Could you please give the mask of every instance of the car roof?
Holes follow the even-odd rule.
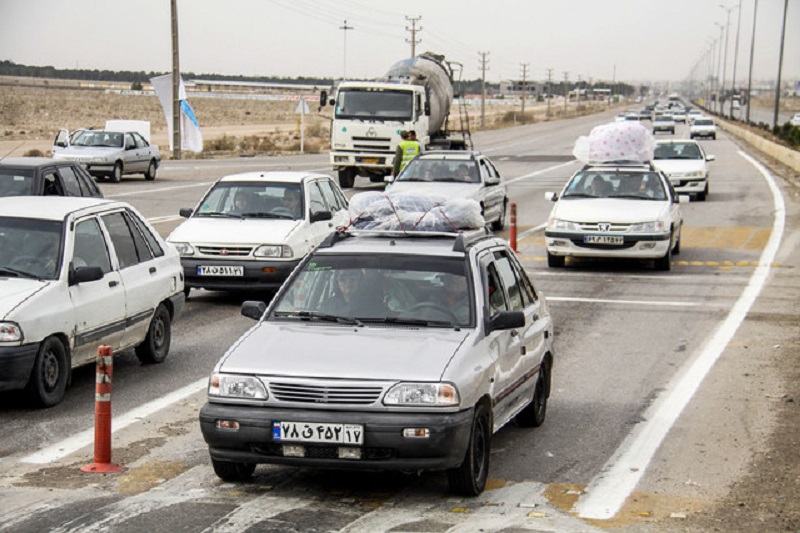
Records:
[[[413,231],[409,232],[391,231],[352,230],[345,232],[334,232],[315,250],[315,254],[339,253],[371,254],[404,254],[446,256],[463,258],[470,248],[498,245],[504,245],[505,241],[494,234],[487,228],[448,233],[440,232]]]
[[[241,181],[264,182],[300,183],[307,178],[330,178],[330,175],[296,171],[274,171],[270,172],[247,172],[225,176],[219,179],[220,182],[236,181],[243,182]]]
[[[699,146],[700,144],[697,140],[683,139],[662,139],[660,140],[656,140],[656,144],[694,144]]]
[[[71,161],[65,160],[60,160],[44,157],[10,157],[6,158],[0,159],[0,166],[9,167],[15,167],[34,168],[42,166],[56,165],[63,166],[71,166],[75,164]]]
[[[481,152],[476,150],[430,150],[419,155],[418,158],[423,159],[461,160],[470,160],[483,156]]]
[[[32,218],[46,220],[63,220],[68,214],[84,210],[88,210],[99,207],[114,207],[127,205],[122,202],[100,198],[86,197],[38,196],[17,196],[13,197],[0,197],[0,214],[4,216],[24,218]]]

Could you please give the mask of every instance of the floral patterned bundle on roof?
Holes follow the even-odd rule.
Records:
[[[644,163],[652,160],[655,147],[655,139],[648,129],[637,122],[625,121],[606,124],[593,128],[589,135],[578,137],[572,154],[580,161],[584,163],[634,162]]]

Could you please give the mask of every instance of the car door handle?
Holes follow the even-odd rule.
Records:
[[[116,287],[118,284],[119,283],[115,280],[111,280],[113,281],[109,281],[108,284],[109,287]]]
[[[157,269],[155,266],[151,266],[149,269],[149,273],[153,274],[156,273]]]

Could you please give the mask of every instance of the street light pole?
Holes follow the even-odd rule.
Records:
[[[172,57],[172,102],[173,144],[172,157],[175,159],[181,159],[181,132],[180,109],[180,79],[178,25],[177,0],[171,0]]]
[[[749,64],[747,97],[747,105],[745,122],[749,124],[750,120],[750,105],[752,94],[751,96],[752,76],[753,62],[756,25],[756,21],[758,5],[758,0],[755,0],[753,18],[753,24],[751,40]]]
[[[731,91],[732,97],[736,89],[736,77],[738,57],[739,39],[741,19],[741,0],[739,0],[737,8],[738,9],[736,37],[734,59]],[[733,97],[731,100],[730,114],[730,118],[733,119]],[[740,104],[739,117],[741,117],[741,91],[739,100]]]
[[[721,79],[722,65],[723,37],[724,25],[720,23],[716,22],[714,23],[720,28],[719,47],[719,56],[717,66],[716,78],[717,96],[715,108],[715,111],[721,112],[721,91],[722,86]]]
[[[782,66],[784,47],[785,35],[786,17],[788,6],[788,0],[785,0],[783,18],[780,47],[777,82],[776,87],[776,92],[773,123],[773,129],[777,127],[778,121],[780,97],[781,81]]]
[[[343,79],[346,79],[346,39],[347,31],[355,28],[348,25],[346,20],[344,20],[344,24],[339,29],[343,30],[344,35],[343,52]]]
[[[734,7],[728,7],[722,4],[718,5],[726,11],[725,40],[724,56],[723,61],[723,73],[721,85],[721,93],[724,93],[725,87],[725,82],[727,70],[727,55],[729,35],[729,30],[730,14]],[[720,103],[720,112],[723,117],[724,115],[724,105],[723,107],[724,97]],[[732,107],[732,97],[731,99],[731,109]]]

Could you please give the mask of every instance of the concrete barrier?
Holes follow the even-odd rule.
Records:
[[[771,141],[738,125],[735,123],[723,120],[718,117],[716,120],[719,127],[725,131],[741,139],[766,155],[791,168],[796,172],[800,173],[800,152]]]

